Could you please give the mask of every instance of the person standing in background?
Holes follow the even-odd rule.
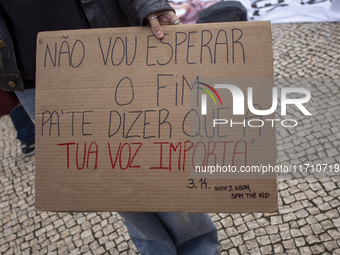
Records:
[[[15,108],[12,111],[9,115],[13,123],[14,127],[17,132],[17,138],[21,143],[21,150],[24,156],[29,156],[34,155],[35,149],[35,126],[33,122],[26,112],[22,105],[20,105]]]

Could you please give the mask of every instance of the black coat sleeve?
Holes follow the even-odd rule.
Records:
[[[171,6],[169,4],[167,0],[118,0],[119,2],[120,7],[125,13],[128,17],[132,25],[137,26],[143,25],[142,24],[146,17],[152,13],[159,11],[168,10],[173,10]]]

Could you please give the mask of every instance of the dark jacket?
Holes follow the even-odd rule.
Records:
[[[20,51],[20,45],[13,45],[11,36],[15,35],[13,31],[13,27],[19,30],[25,30],[25,28],[18,28],[16,24],[13,25],[13,16],[20,18],[20,16],[17,12],[14,1],[0,0],[0,86],[2,90],[9,91],[23,91],[25,88],[34,87],[34,78],[35,48],[36,41],[31,39],[23,38],[17,39],[18,44],[22,41],[29,40],[34,42],[30,42],[34,47],[32,50],[24,52],[19,57],[14,54]],[[80,28],[94,28],[113,27],[136,26],[142,25],[147,15],[157,11],[166,10],[173,10],[166,0],[79,0],[79,3],[72,3],[77,5],[80,12],[85,13],[84,17],[88,22],[81,21],[77,23],[81,24]],[[70,23],[70,27],[65,28],[65,24],[61,28],[56,24],[52,25],[53,30],[74,29],[74,24],[77,20],[73,19]],[[30,75],[26,75],[21,65],[26,62],[30,63],[31,67]],[[28,4],[33,11],[39,5],[38,1],[32,2]],[[43,5],[45,8],[50,0],[43,0]],[[60,14],[63,15],[63,10],[60,10]],[[32,25],[27,23],[23,25]]]
[[[98,28],[113,27],[138,26],[142,25],[146,17],[153,12],[172,9],[167,0],[64,0],[69,2],[47,0],[19,2],[27,4],[19,10],[16,1],[0,0],[0,89],[4,91],[22,91],[26,88],[31,88],[35,86],[35,64],[36,34],[39,30],[38,26],[32,36],[24,37],[27,26],[41,25],[42,22],[27,22],[19,11],[35,13],[47,10],[50,3],[62,7],[58,10],[49,10],[49,12],[58,15],[65,16],[65,9],[63,5],[70,5],[74,8],[68,11],[67,20],[61,23],[51,18],[46,14],[43,20],[50,24],[51,30],[75,29],[80,28]],[[18,104],[16,97],[11,93],[4,92],[0,94],[0,116],[10,113],[11,109]],[[16,19],[20,20],[19,25],[15,23]]]

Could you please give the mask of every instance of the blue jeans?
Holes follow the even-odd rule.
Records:
[[[35,135],[35,126],[31,119],[27,114],[25,110],[22,105],[18,105],[10,114],[10,116],[12,120],[14,126],[17,132],[17,138],[21,143],[25,144],[34,143]]]
[[[217,230],[213,222],[208,214],[200,213],[168,213],[164,212],[154,213],[142,212],[138,213],[134,212],[120,212],[119,214],[123,217],[127,227],[130,236],[139,251],[142,255],[146,254],[155,255],[177,255],[216,255],[219,244],[217,234]]]
[[[35,89],[28,89],[23,92],[15,92],[17,97],[26,111],[30,118],[34,121],[35,119]]]
[[[200,213],[170,213],[162,212],[158,213],[144,212],[119,212],[126,224],[130,236],[132,240],[141,254],[160,255],[185,255],[213,255],[217,254],[219,244],[217,234],[217,230],[213,222],[208,214]],[[34,119],[35,102],[35,90],[31,89],[24,92],[16,92],[17,96],[31,118]]]

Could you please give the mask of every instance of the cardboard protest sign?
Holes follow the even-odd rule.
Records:
[[[271,174],[240,173],[240,167],[252,166],[275,165],[276,149],[274,121],[264,120],[263,116],[254,116],[255,109],[269,109],[272,101],[273,70],[270,26],[269,22],[248,22],[244,23],[231,23],[173,26],[164,26],[165,37],[159,41],[151,33],[149,28],[116,28],[47,32],[39,33],[37,48],[36,101],[36,209],[52,211],[119,211],[246,212],[277,211],[277,193],[275,176]],[[253,87],[253,110],[246,104],[248,87]],[[272,114],[264,117],[275,119]]]

